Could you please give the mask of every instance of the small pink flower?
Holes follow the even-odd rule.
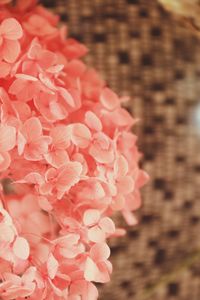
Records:
[[[131,193],[132,192],[133,192],[135,184],[134,179],[129,172],[129,168],[128,163],[124,156],[123,155],[119,155],[115,161],[114,165],[114,169],[113,178],[115,180],[116,190],[117,195],[126,195]]]
[[[23,73],[31,75],[37,77],[38,73],[48,70],[50,68],[55,65],[56,61],[56,55],[52,52],[48,50],[44,49],[37,39],[34,39],[31,44],[27,53],[27,59],[24,59],[23,63],[22,64],[22,71]]]
[[[69,92],[65,89],[61,87],[56,87],[53,82],[48,80],[48,77],[43,76],[43,79],[40,75],[40,85],[42,84],[41,88],[41,92],[38,95],[34,96],[34,102],[35,106],[37,109],[48,122],[55,122],[61,120],[66,119],[69,114],[70,108],[74,107],[75,103],[75,101],[71,93]],[[46,88],[46,93],[45,91]]]
[[[23,125],[21,129],[18,133],[18,151],[19,155],[25,154],[24,155],[25,159],[34,161],[41,160],[48,151],[48,147],[51,142],[51,138],[48,136],[43,136],[42,131],[42,126],[38,118],[34,117],[28,119]]]
[[[114,159],[115,155],[115,153],[113,143],[108,136],[103,133],[104,132],[100,132],[93,135],[93,139],[89,150],[90,155],[99,163],[106,163],[104,164],[112,163]]]
[[[25,74],[16,74],[16,78],[11,85],[9,89],[9,93],[16,96],[17,99],[21,101],[26,102],[32,100],[34,96],[35,96],[39,93],[42,88],[40,81],[36,77]]]
[[[71,125],[70,124],[71,132],[71,140],[73,144],[81,148],[87,148],[89,146],[91,139],[91,135],[90,131],[86,125],[80,123],[76,123]]]
[[[101,213],[96,209],[90,209],[86,210],[83,217],[83,221],[84,225],[88,227],[88,239],[93,242],[97,243],[101,243],[105,241],[106,237],[107,237],[115,233],[115,226],[112,220],[108,217],[101,217]]]
[[[120,101],[118,96],[110,89],[106,87],[106,88],[103,89],[100,96],[100,100],[103,106],[108,110],[112,111],[119,107],[120,105]]]
[[[20,51],[20,44],[18,40],[22,37],[23,33],[22,28],[20,24],[16,19],[12,18],[8,18],[3,21],[0,26],[0,58],[5,60],[6,62],[10,63],[14,63],[19,55]]]
[[[80,241],[80,236],[77,234],[67,234],[55,240],[54,239],[53,245],[54,243],[54,253],[63,257],[68,259],[72,259],[76,257],[85,251],[85,247],[84,246]]]
[[[4,281],[0,284],[0,293],[4,300],[5,299],[22,298],[30,296],[34,291],[36,287],[35,280],[36,272],[36,268],[34,267],[29,267],[26,271],[22,276],[22,277],[15,275],[11,273],[6,273],[2,276],[4,277]]]
[[[34,102],[35,106],[47,122],[55,122],[61,120],[65,120],[63,119],[67,118],[68,114],[67,108],[63,105],[65,104],[59,102],[58,100],[58,96],[57,94],[53,94],[53,95],[43,92],[40,92],[37,97],[34,97]]]
[[[44,155],[45,158],[48,163],[54,167],[57,168],[64,166],[69,160],[68,152],[66,150],[70,145],[70,140],[71,130],[69,130],[69,127],[62,125],[54,127],[50,130],[50,136],[52,139],[52,143],[48,153]]]
[[[86,280],[91,281],[102,283],[107,283],[110,279],[110,273],[112,272],[112,268],[111,265],[107,259],[108,259],[110,255],[110,250],[106,243],[102,243],[100,244],[96,244],[91,247],[90,251],[89,256],[86,260],[85,267],[84,276]]]
[[[69,191],[72,187],[80,181],[82,170],[82,165],[78,162],[73,162],[69,161],[62,167],[56,170],[57,169],[52,168],[48,169],[48,170],[45,175],[45,183],[41,184],[39,189],[41,194],[44,195],[53,194],[54,192],[57,194],[57,198],[60,199],[64,196],[65,193]]]

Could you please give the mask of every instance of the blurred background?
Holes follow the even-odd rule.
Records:
[[[133,228],[129,228],[126,237],[111,242],[114,270],[111,283],[100,287],[101,300],[121,300],[125,299],[136,300],[150,299],[157,300],[171,300],[175,299],[188,300],[200,300],[200,294],[200,39],[198,32],[198,27],[188,12],[188,7],[184,10],[186,14],[181,17],[174,17],[172,13],[167,11],[155,0],[42,0],[43,4],[55,11],[61,16],[61,21],[68,24],[69,34],[87,45],[90,51],[85,60],[90,65],[96,67],[112,88],[121,95],[130,95],[131,99],[127,108],[133,115],[141,120],[133,130],[139,135],[139,146],[144,155],[142,163],[144,169],[150,174],[151,180],[143,190],[143,205],[138,214],[139,224]],[[182,0],[189,3],[199,2],[195,0]],[[168,0],[159,0],[164,3]]]

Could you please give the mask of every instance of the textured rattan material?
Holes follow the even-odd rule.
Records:
[[[62,21],[68,23],[70,34],[88,45],[90,52],[86,59],[87,63],[97,67],[113,88],[122,95],[131,95],[132,99],[128,108],[135,116],[140,117],[142,121],[137,127],[140,138],[140,147],[144,153],[144,167],[151,176],[151,181],[143,191],[144,204],[139,214],[140,224],[134,228],[130,228],[126,237],[116,241],[112,241],[112,259],[114,266],[114,271],[111,283],[101,288],[101,299],[108,300],[121,300],[125,299],[136,300],[150,299],[157,300],[200,300],[200,294],[200,150],[200,41],[190,33],[189,29],[183,28],[153,0],[55,0],[57,1],[42,1],[61,15]]]

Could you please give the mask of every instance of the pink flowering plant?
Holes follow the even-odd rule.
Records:
[[[109,238],[123,234],[123,230],[116,227],[111,218],[114,213],[120,211],[129,225],[136,223],[133,211],[140,206],[140,188],[147,180],[147,174],[138,167],[140,156],[136,144],[136,137],[129,131],[135,121],[120,104],[127,99],[118,97],[105,83],[94,69],[89,68],[79,59],[87,53],[87,48],[72,38],[66,38],[66,26],[58,26],[59,18],[32,0],[23,0],[15,1],[15,6],[8,0],[0,0],[0,174],[1,178],[0,195],[0,298],[4,300],[20,299],[77,300],[95,300],[99,295],[94,283],[105,283],[109,281],[113,266],[109,263],[110,249],[107,243]]]

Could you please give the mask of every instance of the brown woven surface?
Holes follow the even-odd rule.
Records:
[[[143,191],[144,204],[139,214],[140,223],[136,228],[130,228],[126,237],[112,242],[112,259],[114,266],[114,271],[111,283],[101,288],[101,299],[108,300],[119,300],[123,299],[138,300],[148,299],[159,300],[200,300],[200,160],[200,107],[200,51],[200,42],[187,29],[183,28],[153,0],[56,0],[43,2],[60,13],[63,21],[68,23],[70,35],[74,36],[88,45],[90,52],[86,59],[87,63],[96,66],[112,87],[122,95],[131,95],[132,99],[129,105],[129,110],[142,120],[137,129],[140,139],[140,147],[145,154],[143,165],[151,177],[151,181]]]

